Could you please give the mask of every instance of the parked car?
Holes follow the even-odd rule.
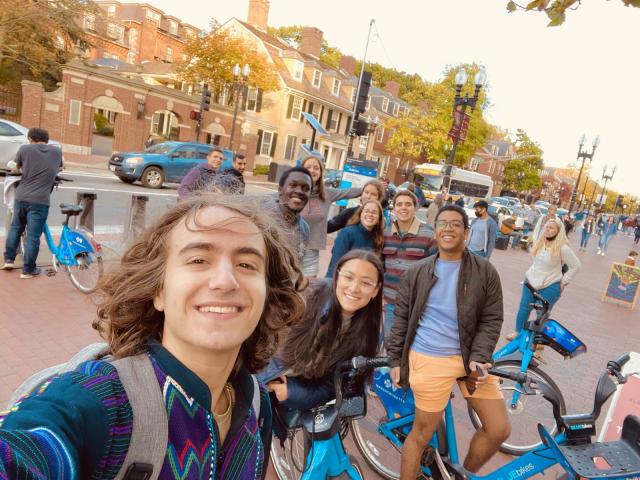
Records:
[[[213,145],[188,142],[169,141],[157,144],[142,152],[119,152],[112,155],[108,162],[108,167],[119,179],[125,183],[141,182],[143,186],[151,188],[161,188],[165,182],[179,183],[189,170],[199,164],[206,163],[207,154],[215,147]],[[225,163],[231,162],[233,157],[231,151],[225,150]]]
[[[29,142],[27,135],[29,129],[17,123],[9,121],[4,119],[0,119],[0,166],[7,167],[7,163],[15,159],[15,156],[20,146],[28,144]],[[59,142],[50,139],[49,144],[61,147]]]
[[[325,186],[334,188],[338,188],[342,179],[343,171],[338,169],[327,169],[324,174],[324,182]]]

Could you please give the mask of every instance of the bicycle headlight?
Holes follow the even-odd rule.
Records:
[[[129,165],[137,165],[143,161],[145,159],[142,157],[130,157],[126,159],[126,163]]]

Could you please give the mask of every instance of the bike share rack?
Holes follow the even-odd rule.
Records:
[[[74,218],[74,228],[82,228],[88,231],[92,234],[94,234],[94,203],[97,198],[97,194],[88,192],[77,192],[76,203],[82,207],[83,209],[82,213]]]

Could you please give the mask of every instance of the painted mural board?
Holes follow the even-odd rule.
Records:
[[[615,262],[612,266],[605,289],[602,296],[602,301],[607,301],[616,303],[633,309],[637,301],[640,291],[640,267],[635,266],[631,266]]]

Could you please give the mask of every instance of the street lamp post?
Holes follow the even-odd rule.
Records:
[[[603,202],[606,202],[606,191],[607,183],[611,180],[612,180],[615,174],[616,168],[616,166],[614,166],[610,174],[608,175],[605,173],[603,173],[603,178],[605,181],[602,192],[601,197],[603,198]]]
[[[233,153],[233,146],[236,123],[241,94],[246,96],[247,83],[248,77],[251,71],[249,65],[245,64],[242,68],[237,63],[233,69],[234,81],[232,87],[232,95],[234,95],[234,112],[230,134],[229,149]]]
[[[578,177],[574,186],[568,210],[570,215],[572,211],[575,201],[584,165],[586,159],[592,161],[593,156],[597,147],[598,147],[600,140],[598,135],[593,141],[591,154],[583,150],[583,147],[586,141],[586,137],[583,133],[579,141],[579,148],[577,158],[581,160],[581,165]]]
[[[456,113],[460,111],[460,125],[464,122],[466,109],[469,107],[473,113],[477,103],[480,91],[486,82],[486,72],[482,69],[477,72],[474,78],[475,88],[473,97],[470,97],[466,94],[462,97],[461,92],[463,87],[467,81],[467,73],[462,67],[457,73],[455,78],[456,86],[456,90],[453,109],[454,122],[456,122]],[[442,185],[449,190],[451,181],[451,174],[455,155],[458,143],[460,139],[461,128],[458,128],[453,134],[453,143],[448,156],[445,168]]]

